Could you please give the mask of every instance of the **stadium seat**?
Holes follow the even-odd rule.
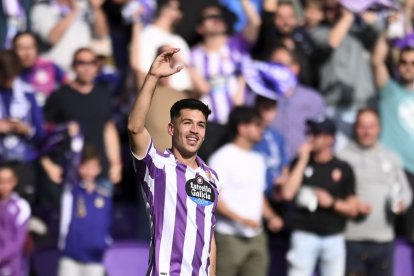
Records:
[[[110,276],[145,276],[147,271],[148,265],[148,256],[149,252],[148,243],[132,241],[130,242],[115,242],[107,251],[105,255],[104,263],[107,270],[107,275]]]

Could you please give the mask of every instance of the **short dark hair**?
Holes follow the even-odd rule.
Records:
[[[100,154],[99,152],[94,146],[90,145],[85,145],[82,151],[81,164],[83,164],[87,162],[92,160],[96,160],[100,162]]]
[[[261,116],[257,109],[252,107],[246,106],[237,106],[230,112],[227,125],[228,137],[231,141],[232,140],[238,135],[238,127],[242,124],[246,124],[251,123],[255,121],[261,121]]]
[[[5,84],[8,80],[12,80],[13,79],[19,75],[21,70],[21,65],[18,57],[16,54],[13,50],[0,50],[0,86]]]
[[[404,54],[410,52],[414,52],[414,47],[410,46],[406,46],[402,48],[399,53],[399,58],[398,62],[401,62],[401,59]]]
[[[277,108],[278,103],[276,100],[272,99],[259,95],[257,95],[255,99],[255,108],[259,110],[259,111],[263,109],[266,110],[273,108]]]
[[[221,16],[222,16],[227,28],[227,34],[232,34],[234,31],[234,24],[237,20],[237,18],[236,14],[225,6],[215,3],[210,3],[203,6],[198,15],[197,24],[197,26],[200,26],[203,22],[205,17],[204,14],[206,10],[213,8],[220,10]]]
[[[91,49],[93,48],[85,47],[80,47],[82,48],[78,48],[73,55],[72,60],[72,66],[73,68],[76,64],[76,59],[79,54],[79,53],[84,52],[89,52],[96,56],[97,58],[97,55],[94,50]]]
[[[16,48],[18,40],[23,36],[28,36],[32,37],[35,42],[35,45],[37,49],[38,43],[38,38],[33,32],[27,31],[21,31],[23,32],[19,32],[13,37],[12,44],[14,49]]]
[[[171,121],[178,118],[182,109],[198,110],[202,112],[205,117],[205,118],[207,122],[208,117],[211,113],[211,111],[207,105],[202,102],[198,100],[189,98],[190,99],[183,99],[178,101],[174,103],[170,110],[170,117]]]
[[[357,125],[360,117],[365,113],[371,113],[380,121],[379,113],[377,109],[370,107],[366,107],[358,110],[355,121],[355,126]]]
[[[16,178],[18,178],[17,167],[18,163],[17,162],[7,161],[9,162],[0,163],[0,171],[3,170],[8,170],[12,171],[12,172]]]

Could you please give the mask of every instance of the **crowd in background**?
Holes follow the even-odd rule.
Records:
[[[216,230],[218,275],[311,275],[318,266],[321,275],[392,275],[394,242],[396,236],[414,242],[414,144],[414,0],[197,0],[1,0],[0,12],[0,275],[32,275],[30,256],[43,248],[58,247],[63,256],[59,265],[59,275],[72,275],[67,271],[84,271],[85,275],[103,275],[102,258],[111,240],[134,239],[148,240],[150,231],[130,155],[126,125],[131,105],[155,56],[169,48],[180,48],[180,53],[174,56],[173,66],[184,65],[180,73],[161,79],[155,92],[146,125],[158,150],[163,151],[171,146],[171,138],[167,132],[170,105],[183,98],[196,98],[207,104],[212,111],[207,126],[207,135],[199,154],[218,173],[223,189],[220,193]]]

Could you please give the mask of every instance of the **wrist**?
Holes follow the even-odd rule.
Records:
[[[333,198],[332,203],[329,207],[328,209],[333,210],[331,211],[336,211],[336,207],[337,199],[335,198]]]

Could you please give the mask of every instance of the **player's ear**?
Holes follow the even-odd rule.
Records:
[[[174,128],[174,126],[172,122],[171,121],[168,125],[168,134],[171,136],[173,136]]]

